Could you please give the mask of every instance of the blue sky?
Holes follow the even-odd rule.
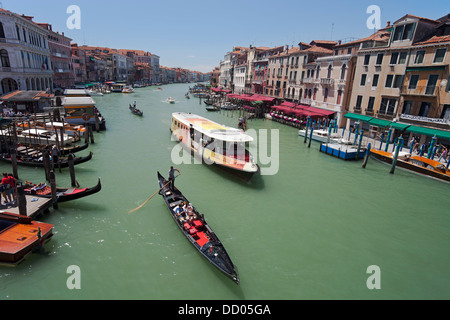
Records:
[[[34,21],[53,24],[53,31],[63,32],[79,44],[117,48],[138,49],[148,51],[159,55],[161,65],[172,67],[181,67],[204,72],[210,71],[219,64],[225,53],[232,50],[233,46],[266,46],[297,45],[300,41],[309,42],[315,39],[326,40],[335,40],[366,37],[373,32],[367,28],[366,23],[370,15],[366,13],[368,6],[377,5],[381,10],[381,24],[383,28],[388,20],[393,22],[408,13],[434,19],[441,17],[450,12],[450,0],[409,1],[361,0],[322,1],[284,0],[273,1],[261,0],[228,0],[224,1],[212,0],[121,0],[0,0],[1,7],[19,14],[34,16]],[[68,30],[66,23],[70,15],[65,12],[70,5],[78,5],[81,10],[81,30]]]

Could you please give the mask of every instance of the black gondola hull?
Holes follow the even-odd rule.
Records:
[[[206,234],[208,238],[201,240],[196,240],[184,226],[176,216],[174,210],[179,202],[189,202],[179,190],[175,186],[174,190],[170,189],[167,181],[158,171],[158,179],[161,190],[159,194],[163,197],[167,207],[177,225],[189,241],[209,262],[237,284],[240,282],[238,274],[235,267],[223,245],[207,223],[203,218],[200,219],[203,225],[204,234]]]
[[[22,166],[33,167],[44,167],[44,162],[42,161],[25,161],[17,160],[17,164]],[[84,163],[92,159],[93,154],[91,151],[88,156],[84,157],[74,157],[74,165],[78,165],[79,164]],[[55,163],[53,164],[55,168],[67,168],[69,167],[69,163],[67,159],[63,159],[59,161],[61,162]],[[12,163],[12,159],[11,158],[7,158],[2,156],[0,160],[10,163]]]

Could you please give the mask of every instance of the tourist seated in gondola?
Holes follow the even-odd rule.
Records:
[[[193,207],[192,204],[189,204],[186,209],[187,214],[187,218],[190,222],[196,219],[197,219],[197,215],[196,215]]]
[[[187,220],[186,213],[185,208],[184,210],[183,204],[179,204],[175,209],[174,211],[177,218],[182,222],[186,221]]]

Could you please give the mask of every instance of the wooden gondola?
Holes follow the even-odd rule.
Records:
[[[197,218],[190,223],[182,221],[177,216],[174,210],[181,203],[190,203],[181,192],[175,187],[171,189],[167,180],[158,172],[158,179],[161,190],[160,193],[162,195],[172,217],[182,232],[191,243],[209,262],[237,284],[239,284],[239,277],[235,267],[223,245],[217,236],[206,222],[203,216],[194,208],[194,212]]]
[[[213,101],[209,99],[206,99],[204,102],[205,104],[209,106],[213,105]]]
[[[89,147],[89,143],[84,143],[86,144],[71,147],[65,148],[63,148],[59,150],[61,155],[66,155],[73,154],[77,152],[82,151],[88,148]]]
[[[93,187],[89,188],[56,188],[56,195],[58,203],[70,201],[75,200],[92,195],[101,191],[102,187],[100,178],[97,185]],[[48,198],[52,198],[51,191],[51,187],[47,185],[34,185],[29,183],[25,183],[25,194],[32,195],[37,195],[41,197]]]
[[[131,105],[130,104],[129,108],[132,113],[139,116],[143,116],[143,112],[140,110],[136,108]]]
[[[5,212],[0,212],[0,265],[12,266],[13,267],[18,265],[25,259],[27,255],[35,251],[39,250],[46,241],[50,240],[53,235],[53,225],[34,221],[30,217],[22,216]]]
[[[219,108],[212,106],[210,107],[206,107],[206,110],[210,112],[215,112],[220,111],[220,108]]]
[[[32,157],[21,159],[17,158],[17,164],[20,165],[30,167],[44,167],[44,162],[40,158]],[[67,157],[59,157],[58,162],[54,164],[55,168],[69,168],[69,162]],[[92,159],[93,154],[91,151],[88,156],[82,157],[73,157],[74,165],[78,165],[79,164],[84,163]],[[10,155],[4,155],[0,155],[0,160],[8,163],[12,163],[12,159],[11,159]]]

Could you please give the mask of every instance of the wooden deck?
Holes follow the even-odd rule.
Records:
[[[27,216],[33,218],[41,214],[42,214],[52,206],[52,200],[47,198],[40,197],[32,195],[26,195],[27,205]],[[3,205],[4,200],[2,198],[2,203],[0,206],[0,211],[11,212],[9,213],[19,214],[19,209],[16,203],[9,205]]]

